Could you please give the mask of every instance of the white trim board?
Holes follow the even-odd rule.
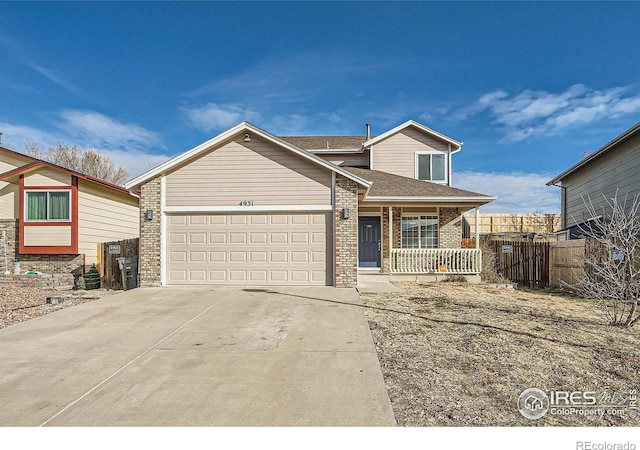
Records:
[[[242,212],[248,214],[264,212],[329,212],[333,210],[332,205],[263,205],[261,206],[168,206],[164,207],[164,212],[168,214],[185,213],[208,213],[233,212],[231,213]]]

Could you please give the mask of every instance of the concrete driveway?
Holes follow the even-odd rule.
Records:
[[[392,426],[395,421],[373,343],[357,292],[350,289],[318,288],[274,288],[256,289],[204,288],[148,288],[131,290],[67,309],[0,330],[0,426]]]

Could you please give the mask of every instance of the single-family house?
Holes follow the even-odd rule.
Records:
[[[561,239],[576,239],[581,237],[580,228],[593,218],[586,208],[585,201],[591,201],[596,211],[605,214],[610,213],[606,200],[611,198],[618,194],[618,200],[623,201],[627,198],[627,208],[629,208],[634,196],[640,194],[640,123],[638,123],[580,161],[564,172],[548,182],[548,186],[554,185],[561,187],[561,205],[562,227],[558,234]]]
[[[97,262],[97,243],[139,237],[139,199],[123,187],[40,160],[0,146],[0,231],[4,236],[1,258],[4,266],[8,259],[12,273],[15,258],[20,262],[21,271],[33,270],[48,274],[83,273],[86,267]]]
[[[408,121],[377,136],[371,136],[369,126],[363,136],[312,136],[278,137],[245,121],[128,182],[126,187],[141,197],[140,285],[219,284],[356,286],[359,272],[405,275],[454,274],[478,275],[480,271],[480,249],[462,249],[461,213],[492,201],[494,197],[452,187],[452,157],[461,150],[462,143],[414,121]]]

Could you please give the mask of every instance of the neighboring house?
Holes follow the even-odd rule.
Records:
[[[579,227],[592,219],[584,203],[590,200],[598,213],[605,214],[610,213],[605,198],[609,200],[618,193],[618,199],[624,201],[626,195],[629,208],[634,196],[640,194],[640,122],[547,183],[561,188],[561,202],[562,228],[558,234],[561,239],[577,239],[581,235]]]
[[[27,270],[34,270],[46,273],[68,273],[81,274],[86,267],[97,262],[97,243],[135,237],[139,236],[139,199],[123,187],[0,147],[0,231],[5,231],[9,256],[12,269],[14,259],[18,259],[23,273]]]
[[[313,285],[356,286],[359,270],[389,274],[462,274],[477,275],[480,271],[480,250],[461,248],[461,213],[493,201],[492,197],[451,187],[453,156],[463,144],[416,122],[410,121],[376,137],[364,136],[277,137],[251,124],[244,122],[128,182],[125,187],[140,195],[142,216],[141,229],[141,285],[222,284],[261,285]]]

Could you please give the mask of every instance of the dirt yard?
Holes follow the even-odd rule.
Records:
[[[640,410],[629,408],[640,391],[640,327],[629,330],[610,327],[595,303],[557,293],[500,289],[484,285],[442,282],[438,284],[395,283],[407,291],[400,294],[363,294],[362,298],[398,424],[403,426],[639,426]],[[572,412],[562,408],[535,421],[525,418],[518,412],[517,402],[522,390],[535,387],[546,391],[594,391],[598,406],[613,406],[601,416],[589,415],[597,408],[581,409],[582,413]],[[624,416],[613,415],[612,411],[621,411]]]
[[[0,328],[2,328],[47,314],[72,306],[89,301],[101,296],[106,295],[109,291],[81,291],[59,290],[49,290],[31,287],[20,287],[4,285],[0,285]],[[50,296],[59,296],[64,295],[69,297],[64,302],[57,304],[46,304],[46,298]]]

